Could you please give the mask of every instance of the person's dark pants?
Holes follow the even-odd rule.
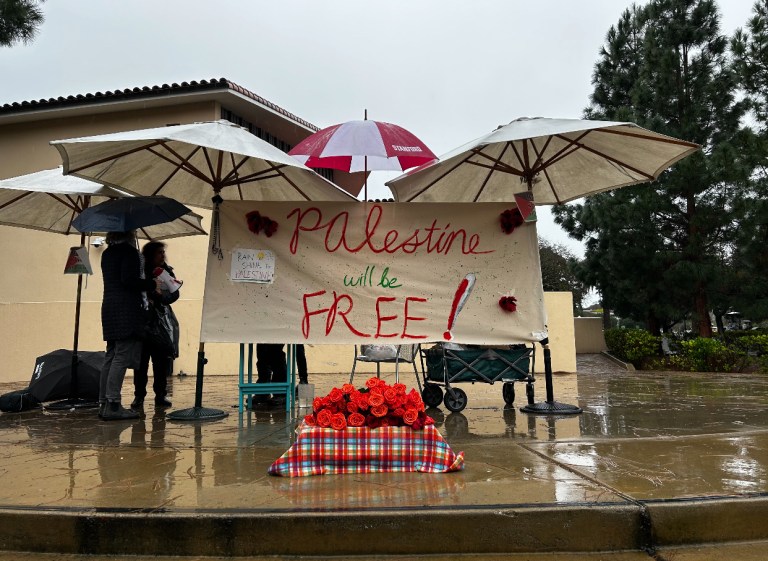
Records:
[[[167,387],[167,378],[171,371],[172,359],[165,351],[161,350],[156,346],[145,340],[142,350],[140,365],[138,369],[134,371],[134,382],[135,390],[134,394],[136,398],[144,399],[147,394],[148,375],[149,363],[151,358],[153,369],[153,389],[156,399],[162,399],[166,397]]]
[[[281,382],[285,382],[287,379],[286,356],[283,350],[283,344],[256,344],[257,366],[257,383]]]
[[[296,360],[299,379],[299,383],[308,383],[308,372],[304,346],[303,344],[296,344]]]

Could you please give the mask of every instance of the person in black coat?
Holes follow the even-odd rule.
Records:
[[[146,291],[156,291],[159,286],[159,281],[143,278],[140,255],[136,246],[135,232],[109,232],[106,239],[108,247],[102,255],[101,266],[103,276],[104,292],[101,312],[103,339],[107,342],[105,360],[100,377],[99,414],[102,419],[107,420],[139,418],[138,413],[122,407],[121,402],[122,385],[127,368],[139,368],[147,303]]]
[[[178,355],[178,333],[174,333],[172,339],[174,349],[168,349],[149,339],[145,340],[142,349],[140,365],[134,372],[135,397],[131,405],[131,409],[139,409],[143,406],[147,391],[149,362],[152,360],[154,401],[156,407],[169,407],[173,404],[167,398],[167,378],[171,373],[174,358]],[[142,249],[142,254],[144,261],[145,278],[154,278],[163,271],[167,272],[172,278],[176,278],[172,268],[166,262],[165,243],[157,241],[149,241]],[[171,304],[177,301],[180,295],[180,288],[173,291],[165,290],[148,292],[149,304],[163,314],[172,314]]]

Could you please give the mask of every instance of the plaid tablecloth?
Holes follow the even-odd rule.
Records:
[[[406,427],[382,427],[375,429],[360,427],[348,427],[344,430],[338,431],[332,429],[301,425],[297,441],[278,459],[269,467],[268,474],[292,477],[313,475],[388,472],[407,472],[444,473],[463,469],[464,453],[455,454],[434,426],[428,425],[419,431]]]

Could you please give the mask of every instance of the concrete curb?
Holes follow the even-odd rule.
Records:
[[[630,363],[626,363],[617,358],[606,351],[602,351],[600,354],[619,366],[623,367],[626,371],[636,371],[635,367]]]
[[[641,510],[637,505],[608,504],[558,507],[510,507],[429,511],[281,513],[171,513],[27,511],[13,510],[0,511],[0,550],[79,554],[122,555],[157,555],[204,556],[405,555],[544,552],[583,552],[636,550],[643,546]]]

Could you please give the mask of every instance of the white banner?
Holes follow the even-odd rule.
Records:
[[[308,343],[324,344],[375,343],[414,343],[451,340],[458,343],[499,345],[535,341],[544,337],[546,326],[535,223],[522,222],[508,234],[502,229],[502,212],[516,210],[513,203],[297,203],[225,200],[220,207],[220,243],[224,259],[210,253],[208,260],[200,340],[207,342]],[[509,232],[509,212],[505,212],[506,226]]]

